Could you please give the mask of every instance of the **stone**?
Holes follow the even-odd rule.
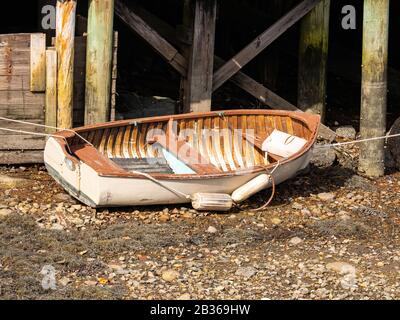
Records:
[[[184,294],[183,294],[176,299],[178,300],[190,300],[191,298],[190,294],[186,293]]]
[[[178,272],[174,270],[167,270],[163,272],[161,277],[162,277],[163,280],[167,282],[172,282],[176,280],[179,276],[179,272]]]
[[[302,242],[304,241],[300,238],[298,237],[294,237],[292,238],[291,238],[289,242],[291,243],[289,244],[296,245],[297,245],[301,243]]]
[[[356,268],[352,265],[348,263],[339,261],[337,262],[332,262],[327,264],[326,267],[327,269],[338,273],[343,275],[346,274],[355,274],[356,272]]]
[[[167,214],[164,213],[159,216],[159,221],[162,222],[168,222],[170,220],[170,216],[171,215]]]
[[[282,223],[282,220],[276,217],[271,219],[271,223],[275,225],[278,225]]]
[[[65,193],[59,193],[55,195],[54,198],[59,201],[67,202],[72,200],[71,196]]]
[[[10,176],[0,174],[0,188],[9,189],[18,188],[23,187],[29,183],[30,182],[26,179],[10,177]]]
[[[0,218],[2,218],[6,217],[12,213],[13,212],[9,209],[0,209]]]
[[[52,225],[51,229],[56,231],[60,231],[64,230],[64,228],[61,224],[57,223],[56,223]]]
[[[213,234],[217,233],[218,230],[214,227],[213,226],[209,226],[209,227],[206,232],[209,233]]]
[[[58,281],[61,285],[65,287],[66,286],[70,283],[71,283],[71,279],[67,278],[68,277],[64,277],[62,278]]]
[[[320,200],[325,201],[331,201],[335,199],[335,194],[333,193],[319,193],[317,196]]]
[[[235,273],[235,275],[243,277],[247,279],[248,279],[254,276],[257,272],[257,270],[253,267],[249,266],[251,267],[239,267]]]
[[[356,138],[356,130],[351,126],[342,126],[338,128],[337,128],[335,132],[336,132],[336,135],[342,138],[353,140]]]
[[[387,148],[390,153],[392,157],[393,165],[398,169],[400,169],[400,137],[389,138],[387,144]],[[398,118],[394,123],[388,133],[388,135],[400,134],[400,118]]]
[[[292,204],[292,208],[296,210],[301,210],[303,209],[303,205],[299,203],[296,202]]]
[[[335,162],[337,158],[336,152],[331,148],[315,148],[313,151],[313,156],[310,162],[310,163],[319,168],[326,168],[332,166]]]

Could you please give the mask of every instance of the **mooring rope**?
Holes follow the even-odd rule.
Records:
[[[393,138],[398,137],[400,137],[400,132],[399,134],[395,134],[382,136],[375,137],[349,141],[329,144],[315,145],[314,147],[315,149],[332,148],[340,146],[348,145],[366,142],[380,140]]]
[[[82,137],[82,136],[72,129],[68,129],[51,126],[40,124],[19,120],[12,119],[3,117],[0,117],[0,120],[2,120],[17,123],[25,124],[27,125],[39,127],[53,129],[60,131],[66,131],[74,133],[77,136],[82,140],[88,144],[92,146],[94,146],[89,141]],[[32,133],[26,133],[29,134],[34,134]],[[60,137],[62,136],[57,136]]]

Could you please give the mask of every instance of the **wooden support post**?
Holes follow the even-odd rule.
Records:
[[[58,107],[57,116],[57,126],[63,128],[73,128],[73,77],[74,55],[75,22],[77,0],[64,0],[66,1],[57,0],[56,37],[56,48],[58,60],[58,77],[57,86],[58,90],[57,97],[57,103]]]
[[[190,32],[190,35],[193,35],[193,10],[193,0],[183,0],[183,21],[182,30],[185,34]],[[190,89],[188,79],[188,74],[181,77],[180,90],[180,101],[179,112],[183,112],[186,110],[190,110]],[[182,44],[181,46],[182,54],[187,61],[191,60],[190,59],[190,54],[191,52],[189,44]]]
[[[325,113],[326,96],[327,62],[328,53],[329,31],[330,0],[323,0],[302,20],[301,25],[300,39],[299,58],[298,97],[298,106],[301,110],[318,114],[324,119]]]
[[[280,36],[314,8],[321,0],[304,0],[290,11],[278,21],[260,35],[231,59],[214,74],[213,90],[215,91],[254,58]]]
[[[87,43],[86,81],[85,108],[85,124],[92,124],[109,121],[110,115],[111,90],[113,45],[113,28],[114,6],[114,0],[90,0],[89,5]]]
[[[189,102],[188,100],[189,109],[183,110],[186,112],[206,112],[211,110],[211,104],[213,73],[214,54],[215,34],[216,12],[216,0],[196,0],[195,3],[193,35],[193,43],[191,49],[188,72]]]
[[[46,88],[46,35],[43,33],[37,33],[35,34],[31,34],[30,57],[30,92],[44,92]]]
[[[364,0],[363,42],[362,83],[361,112],[360,130],[362,139],[385,135],[386,129],[387,82],[388,37],[389,23],[389,0]],[[372,177],[376,177],[384,175],[384,140],[364,142],[361,146],[359,164],[359,170]]]
[[[46,87],[45,110],[45,124],[48,126],[57,127],[57,53],[54,48],[46,51]],[[52,133],[56,131],[50,128],[46,128],[46,133]]]

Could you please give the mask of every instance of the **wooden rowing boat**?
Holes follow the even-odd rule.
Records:
[[[272,175],[276,184],[291,178],[308,165],[320,122],[319,116],[303,113],[267,110],[232,110],[220,112],[198,113],[118,121],[78,128],[71,131],[63,131],[48,139],[44,154],[45,163],[49,172],[72,196],[93,207],[168,204],[188,203],[194,194],[205,192],[231,195],[234,191],[260,175],[264,173],[273,171]],[[271,134],[276,131],[306,140],[302,148],[288,157],[284,157],[262,150],[262,145]],[[263,187],[270,187],[272,182]]]

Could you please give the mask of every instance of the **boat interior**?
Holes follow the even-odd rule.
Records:
[[[88,145],[77,134],[68,142],[74,155],[84,161],[96,158],[104,165],[110,161],[116,166],[127,172],[133,172],[138,171],[147,173],[174,174],[215,174],[250,169],[261,166],[265,167],[285,158],[263,150],[262,145],[268,136],[275,130],[303,139],[307,142],[301,149],[305,150],[309,144],[315,140],[319,121],[315,116],[301,115],[296,117],[289,113],[241,113],[236,111],[220,113],[215,112],[204,115],[187,115],[168,117],[149,118],[111,123],[98,126],[84,127],[75,131],[92,145]]]

